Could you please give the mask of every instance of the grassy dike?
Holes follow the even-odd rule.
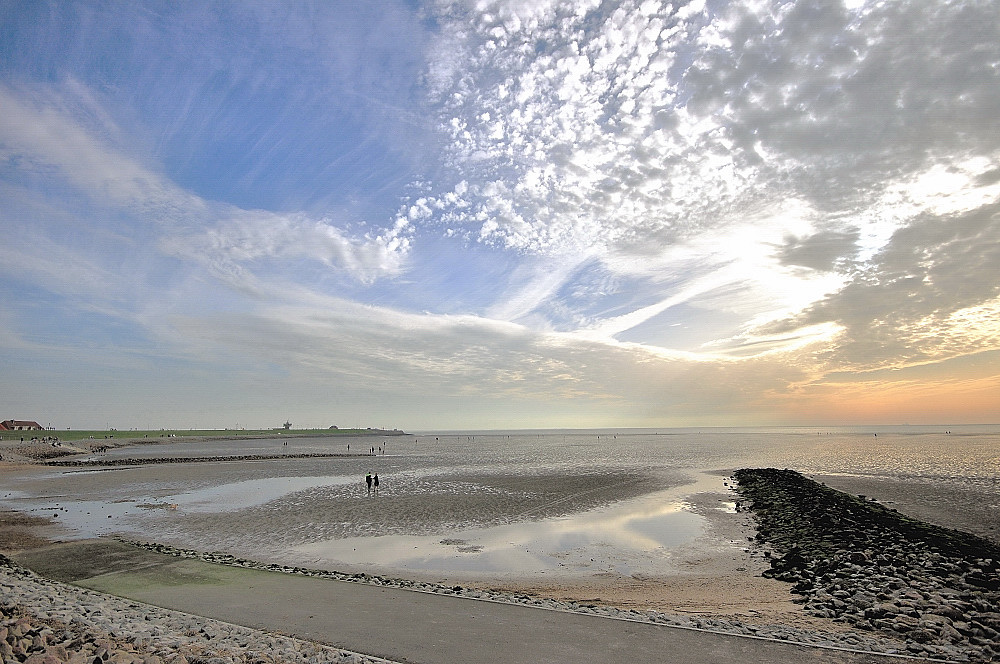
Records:
[[[4,432],[5,437],[23,436],[27,439],[33,437],[53,437],[64,442],[69,442],[110,439],[121,441],[172,438],[205,438],[212,439],[265,438],[278,436],[311,437],[332,437],[378,435],[378,436],[405,435],[403,431],[375,429],[325,429],[172,429],[138,430],[70,430],[18,431]]]
[[[67,430],[9,431],[0,432],[0,456],[3,462],[50,462],[54,459],[102,451],[107,449],[146,444],[160,444],[170,442],[190,442],[195,445],[198,441],[306,438],[333,440],[359,436],[382,437],[407,435],[403,430],[363,429],[226,429],[128,430]]]

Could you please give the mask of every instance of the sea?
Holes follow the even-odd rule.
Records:
[[[430,574],[461,571],[491,575],[581,573],[658,574],[669,568],[671,550],[688,545],[706,532],[707,520],[686,501],[692,490],[724,491],[725,471],[746,467],[792,468],[803,473],[889,479],[937,486],[1000,500],[1000,425],[898,426],[455,431],[424,431],[395,435],[305,437],[276,433],[270,438],[245,438],[228,431],[217,440],[185,440],[115,448],[92,458],[106,461],[147,457],[175,458],[274,455],[290,457],[266,460],[140,465],[104,469],[43,467],[11,478],[0,491],[0,508],[56,517],[63,539],[117,535],[331,569],[371,569],[389,574]],[[565,495],[564,511],[538,518],[530,512],[506,515],[495,523],[463,522],[461,504],[477,491],[498,490],[462,480],[486,475],[520,478],[606,476],[672,479],[639,494],[575,510],[575,495]],[[406,504],[419,528],[379,532],[379,517],[396,524],[408,514],[373,511]],[[380,474],[384,503],[361,503],[366,473]],[[357,533],[358,519],[370,519],[375,529]],[[441,504],[444,516],[419,512],[422,505],[432,512]],[[340,455],[332,458],[292,458],[309,454]]]

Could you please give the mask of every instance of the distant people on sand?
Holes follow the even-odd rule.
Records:
[[[372,496],[372,487],[373,481],[372,474],[369,472],[366,476],[365,480],[366,480],[368,496]]]

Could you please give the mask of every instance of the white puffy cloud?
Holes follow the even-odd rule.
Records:
[[[689,26],[658,3],[623,3],[604,17],[599,3],[535,3],[531,7],[497,2],[471,11],[460,5],[443,7],[444,27],[439,59],[448,64],[460,59],[464,66],[431,69],[430,88],[442,107],[444,126],[453,140],[449,157],[457,169],[474,177],[466,179],[468,207],[444,215],[445,223],[474,225],[482,240],[521,250],[552,252],[648,240],[648,229],[671,236],[690,223],[676,214],[695,176],[710,179],[716,189],[716,202],[739,185],[739,175],[724,168],[712,154],[701,163],[702,173],[685,173],[667,157],[690,152],[692,137],[674,129],[685,118],[676,105],[676,83],[670,77],[680,39]],[[710,184],[698,191],[699,205]]]
[[[427,80],[452,143],[447,154],[464,190],[439,193],[435,219],[479,241],[545,256],[580,255],[599,261],[605,270],[647,290],[647,303],[602,322],[584,311],[570,312],[551,271],[539,279],[535,318],[573,320],[591,336],[603,330],[609,340],[683,302],[743,311],[742,323],[715,341],[731,343],[771,336],[754,328],[787,319],[830,298],[864,274],[869,281],[885,282],[895,270],[882,252],[898,231],[921,224],[928,213],[941,220],[987,210],[1000,197],[993,174],[1000,160],[1000,137],[994,124],[1000,101],[1000,9],[992,2],[923,3],[735,2],[713,9],[702,3],[631,2],[587,3],[552,1],[527,5],[515,2],[439,3],[441,38]],[[873,349],[866,329],[834,315],[832,324],[849,328],[851,341]],[[446,197],[463,201],[461,207],[443,203]],[[670,344],[668,339],[649,339],[652,346]]]

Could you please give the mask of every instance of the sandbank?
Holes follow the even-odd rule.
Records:
[[[371,506],[344,493],[330,492],[330,503],[293,504],[221,514],[186,514],[183,541],[166,537],[166,543],[208,551],[218,550],[267,562],[302,564],[336,570],[408,577],[417,580],[536,595],[564,601],[587,601],[595,604],[684,614],[735,617],[753,622],[809,625],[815,620],[801,614],[788,592],[787,584],[760,577],[767,562],[747,547],[753,529],[749,516],[732,511],[733,496],[726,484],[725,471],[646,478],[642,481],[616,476],[515,476],[465,477],[466,483],[489,487],[488,491],[455,495],[416,488],[406,496],[382,496],[376,520],[369,513]],[[703,532],[692,540],[671,548],[668,574],[644,572],[639,560],[621,560],[621,552],[608,551],[618,566],[635,570],[625,576],[590,560],[570,561],[564,568],[544,574],[521,575],[478,569],[470,571],[465,563],[477,555],[474,545],[465,551],[454,535],[474,527],[489,528],[511,523],[554,518],[652,494],[703,518]],[[297,542],[268,539],[266,533],[281,531],[293,512],[304,523],[325,523],[334,509],[338,516],[323,535],[331,539],[362,538],[422,535],[436,537],[432,543],[455,553],[455,569],[417,569],[352,561],[325,560],[317,551],[292,551]],[[0,550],[31,547],[72,536],[47,514],[29,524],[9,515],[0,529]],[[0,473],[38,472],[37,460],[49,458],[45,442],[13,450],[7,445]],[[98,484],[117,481],[113,472],[66,474],[61,486],[63,494],[86,493]],[[169,472],[172,478],[199,476],[198,464],[175,464],[168,468],[143,468],[150,475]],[[259,533],[264,544],[248,547],[246,541],[226,536],[233,531]],[[106,443],[100,439],[73,443],[82,453]],[[150,441],[115,439],[115,444],[146,444]],[[18,462],[8,461],[18,453]]]
[[[454,549],[457,556],[477,554],[473,546],[463,553],[461,543],[452,536],[455,523],[493,527],[500,522],[551,518],[656,494],[658,499],[678,501],[685,511],[703,518],[704,528],[696,537],[669,550],[669,572],[653,574],[636,571],[625,575],[582,563],[559,574],[529,576],[485,571],[411,570],[393,566],[325,561],[316,550],[288,554],[294,542],[278,542],[276,547],[246,547],[245,542],[225,537],[228,531],[250,528],[266,533],[289,515],[280,509],[265,514],[189,515],[184,540],[171,543],[204,551],[219,550],[265,562],[300,564],[399,577],[570,602],[738,621],[750,625],[781,625],[832,632],[849,630],[847,626],[805,614],[789,591],[789,584],[760,576],[770,562],[750,543],[755,527],[751,515],[731,509],[735,497],[727,483],[730,470],[715,470],[668,477],[650,478],[651,482],[622,482],[613,476],[555,477],[492,476],[478,479],[498,489],[481,495],[446,496],[415,493],[397,501],[381,498],[377,530],[365,531],[366,517],[353,499],[337,502],[338,518],[344,530],[330,529],[329,538],[358,537],[375,541],[374,536],[395,533],[440,536],[439,544]],[[815,478],[848,493],[862,493],[928,522],[960,528],[996,540],[997,519],[984,495],[918,480],[826,475]],[[13,552],[33,549],[70,536],[56,519],[7,513],[0,515],[0,551]],[[37,473],[37,460],[47,458],[43,442],[34,448],[5,449],[0,474],[14,475]],[[113,473],[81,473],[71,479],[83,485],[115,481]],[[536,503],[509,500],[509,496],[535,494],[543,488],[550,493]],[[168,472],[197,476],[197,464],[179,464]],[[320,520],[329,506],[313,505],[316,514],[300,514],[298,518]],[[637,488],[655,486],[658,491]],[[149,473],[165,471],[150,467]]]

